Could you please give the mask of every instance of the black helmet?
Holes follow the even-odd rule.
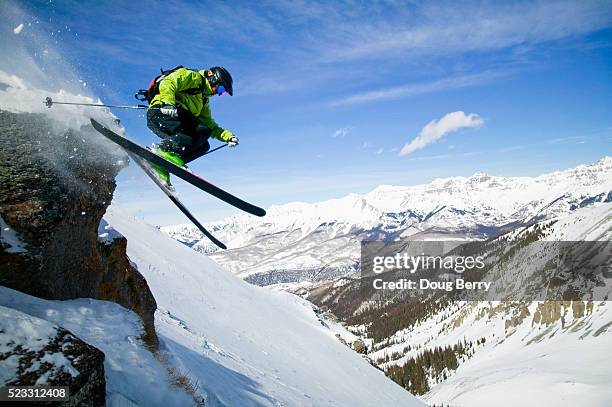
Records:
[[[206,76],[211,86],[217,86],[222,85],[230,96],[233,96],[233,80],[229,72],[225,68],[216,66],[217,67],[212,67],[206,70]]]

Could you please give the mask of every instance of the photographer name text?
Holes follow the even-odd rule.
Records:
[[[385,281],[382,279],[373,279],[373,285],[374,289],[381,290],[441,290],[449,292],[455,290],[481,290],[488,291],[492,283],[491,282],[477,281],[466,281],[463,279],[457,279],[453,281],[439,281],[422,278],[417,281],[406,279],[402,279],[395,281]]]

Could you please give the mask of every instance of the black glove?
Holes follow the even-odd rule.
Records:
[[[161,113],[170,117],[174,118],[178,118],[178,110],[175,106],[170,104],[166,104],[159,109]]]

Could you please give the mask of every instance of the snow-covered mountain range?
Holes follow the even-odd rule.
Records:
[[[359,262],[359,242],[364,239],[397,240],[401,238],[422,239],[484,239],[519,226],[543,219],[558,217],[595,202],[612,202],[612,157],[605,157],[594,163],[535,177],[505,177],[477,173],[469,177],[456,177],[434,180],[427,184],[407,187],[383,185],[364,195],[351,194],[342,198],[311,204],[298,202],[269,208],[267,216],[261,219],[246,215],[237,215],[207,225],[216,236],[227,244],[230,250],[219,251],[191,224],[163,227],[164,232],[198,251],[209,254],[214,260],[225,268],[256,284],[263,285],[320,281],[356,272]]]

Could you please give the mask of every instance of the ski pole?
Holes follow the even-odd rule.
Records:
[[[53,104],[70,105],[88,106],[97,107],[117,108],[122,109],[146,109],[149,107],[145,105],[128,106],[116,105],[97,104],[87,103],[63,102],[53,101],[51,97],[46,97],[44,102],[47,107],[51,108]],[[155,109],[157,108],[152,108]]]
[[[72,105],[86,106],[99,107],[116,108],[125,109],[151,109],[158,110],[162,108],[150,108],[145,105],[128,106],[116,105],[96,104],[86,103],[64,102],[59,102],[53,101],[51,97],[46,97],[44,102],[47,107],[51,108],[53,104]],[[202,155],[206,155],[216,151],[222,148],[227,146],[229,144],[224,144],[211,150],[210,150]]]
[[[208,151],[209,152],[207,152],[202,155],[206,155],[218,150],[222,148],[227,146],[229,144],[222,144],[222,145],[213,149]]]

